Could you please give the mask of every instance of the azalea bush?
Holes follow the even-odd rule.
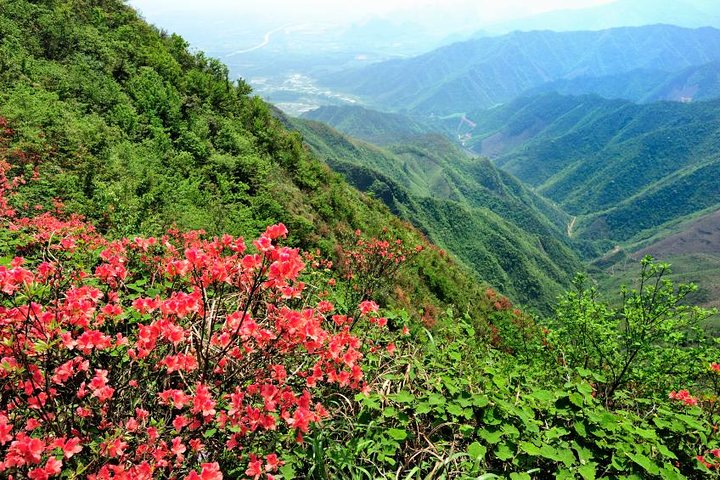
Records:
[[[104,238],[80,217],[59,215],[37,206],[37,214],[27,215],[28,205],[14,206],[9,195],[22,182],[10,163],[0,162],[0,202],[5,250],[0,272],[0,473],[9,478],[44,479],[59,475],[93,478],[155,478],[220,479],[225,475],[271,478],[283,467],[282,452],[303,441],[303,436],[332,415],[323,400],[341,392],[351,396],[367,388],[362,367],[368,349],[378,350],[386,324],[363,283],[360,303],[335,308],[331,264],[314,254],[278,245],[288,232],[283,224],[270,226],[252,243],[231,235],[209,238],[200,231],[170,231],[162,237]],[[389,259],[395,267],[404,260],[403,246],[374,250],[371,265]]]

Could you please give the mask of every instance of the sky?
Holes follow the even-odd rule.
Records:
[[[611,2],[613,0],[358,0],[176,0],[130,0],[130,3],[140,9],[146,16],[151,17],[173,13],[214,12],[242,15],[247,20],[262,19],[265,24],[274,17],[282,17],[282,21],[313,22],[323,21],[332,22],[350,22],[362,20],[372,16],[384,16],[402,13],[404,18],[412,18],[412,13],[417,12],[421,15],[440,10],[459,17],[476,19],[482,23],[491,23],[558,9],[579,8]]]

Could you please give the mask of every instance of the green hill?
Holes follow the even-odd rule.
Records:
[[[605,98],[625,99],[645,103],[664,100],[685,102],[707,100],[720,97],[720,63],[712,62],[707,64],[689,67],[680,71],[667,72],[658,70],[648,70],[642,69],[614,75],[594,77],[583,76],[550,82],[525,92],[522,96],[532,96],[544,93],[554,92],[564,95],[577,95],[595,94]]]
[[[716,180],[720,171],[720,157],[718,153],[720,102],[714,101],[685,104],[666,102],[641,105],[592,97],[565,97],[550,93],[543,96],[520,99],[505,106],[471,115],[477,124],[471,146],[475,151],[492,156],[496,164],[529,183],[540,193],[555,201],[568,212],[578,216],[577,236],[601,241],[608,251],[615,243],[637,241],[652,235],[664,224],[714,207],[720,203],[720,191]]]
[[[561,32],[543,31],[517,32],[497,37],[486,37],[450,45],[410,59],[393,60],[335,74],[322,79],[324,83],[338,90],[360,96],[371,106],[426,115],[447,115],[472,111],[510,101],[529,90],[549,82],[580,77],[598,77],[621,74],[641,69],[675,72],[685,68],[720,60],[720,31],[713,28],[686,29],[668,25],[618,28],[600,31]]]
[[[288,119],[255,97],[244,83],[231,81],[223,64],[191,51],[181,38],[149,26],[121,0],[5,0],[0,13],[0,477],[23,479],[90,478],[143,480],[461,478],[706,478],[720,467],[717,343],[698,326],[710,313],[684,304],[693,287],[666,282],[666,267],[643,262],[640,288],[622,291],[619,307],[602,301],[579,279],[546,320],[531,316],[485,285],[376,199],[357,190],[319,159],[318,155],[391,205],[423,221],[473,265],[483,266],[516,293],[543,303],[576,262],[563,235],[567,216],[486,161],[466,157],[441,136],[429,136],[384,149],[351,139],[318,122]],[[302,129],[315,154],[289,126]]]
[[[433,242],[446,249],[475,271],[477,276],[519,301],[546,311],[560,291],[568,286],[572,275],[583,268],[564,234],[569,217],[548,202],[529,191],[511,176],[498,170],[487,159],[471,159],[442,135],[421,136],[410,143],[381,148],[343,135],[324,124],[296,118],[292,122],[315,152],[359,189],[370,192],[389,206],[392,211],[424,231]]]
[[[350,136],[378,145],[385,145],[404,142],[416,136],[431,132],[432,128],[409,117],[400,114],[379,112],[359,106],[324,106],[303,114],[302,118],[319,121],[330,125],[339,131]]]
[[[149,26],[130,7],[116,0],[97,5],[79,1],[33,3],[16,0],[3,3],[0,13],[0,115],[14,133],[10,147],[21,154],[11,159],[29,170],[38,169],[40,179],[24,187],[23,194],[29,204],[43,204],[54,198],[62,199],[69,211],[83,214],[108,236],[164,233],[168,227],[203,229],[212,235],[227,233],[254,237],[269,224],[283,222],[291,232],[290,245],[319,249],[331,256],[339,244],[353,241],[356,228],[375,236],[387,229],[410,243],[424,243],[420,233],[392,215],[386,207],[356,190],[305,149],[298,134],[286,130],[266,103],[250,94],[250,88],[241,81],[229,81],[227,68],[218,61],[190,51],[184,39]],[[424,301],[446,303],[472,310],[484,286],[469,273],[434,249],[426,249],[415,272],[402,285],[420,308]]]

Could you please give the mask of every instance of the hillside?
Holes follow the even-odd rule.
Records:
[[[640,69],[647,69],[671,72],[720,60],[720,31],[712,28],[686,29],[668,25],[619,28],[600,31],[562,32],[543,31],[517,32],[497,37],[486,37],[450,45],[410,59],[387,61],[356,70],[346,71],[321,79],[327,86],[361,97],[369,105],[385,109],[428,115],[448,115],[472,111],[510,101],[526,91],[549,82],[582,76],[593,77],[616,75]]]
[[[678,71],[669,72],[641,69],[615,75],[592,77],[583,76],[550,82],[525,92],[522,96],[531,96],[544,93],[554,92],[559,94],[576,96],[588,94],[595,94],[608,99],[625,99],[645,103],[657,101],[680,101],[684,102],[708,100],[720,97],[720,63],[713,62],[708,64],[694,66]]]
[[[110,237],[144,234],[159,235],[171,227],[205,230],[208,234],[259,235],[269,224],[283,222],[291,232],[289,244],[334,255],[338,244],[353,242],[355,229],[376,236],[387,230],[411,243],[425,243],[420,233],[392,215],[381,203],[360,193],[304,149],[299,135],[285,130],[266,103],[250,95],[250,89],[243,81],[230,82],[226,66],[202,53],[191,53],[182,37],[165,33],[143,22],[132,9],[117,0],[90,7],[81,1],[31,3],[21,0],[4,3],[0,15],[0,116],[14,133],[9,147],[23,153],[15,158],[29,171],[36,169],[40,179],[25,186],[22,193],[28,203],[46,204],[53,198],[61,199],[68,211],[82,214]],[[473,277],[434,248],[427,248],[418,261],[415,272],[398,284],[416,299],[411,309],[421,309],[424,302],[473,310],[484,287]]]
[[[420,135],[432,132],[432,128],[409,117],[399,114],[379,112],[359,106],[324,106],[303,114],[302,118],[323,122],[343,133],[352,137],[380,146],[401,143]]]
[[[298,119],[291,121],[315,152],[356,187],[381,199],[393,212],[417,226],[434,242],[447,250],[475,271],[476,275],[522,303],[547,311],[556,296],[569,285],[570,278],[583,268],[563,232],[570,217],[525,188],[513,177],[498,170],[485,159],[472,159],[442,136],[432,135],[417,138],[412,142],[380,148],[345,136],[325,125],[307,120]]]
[[[657,228],[666,223],[717,205],[720,201],[720,193],[716,180],[720,165],[717,149],[720,102],[714,101],[685,104],[664,102],[644,105],[595,97],[565,97],[549,93],[543,96],[520,99],[506,106],[473,114],[471,118],[477,122],[472,147],[476,152],[493,157],[495,163],[536,188],[538,192],[555,201],[569,213],[578,216],[577,237],[605,241],[604,245],[608,250],[617,242],[637,241],[652,235]]]

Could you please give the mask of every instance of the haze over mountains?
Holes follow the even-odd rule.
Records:
[[[537,31],[513,33],[497,37],[489,37],[453,44],[411,59],[382,62],[362,69],[343,72],[323,78],[322,82],[340,91],[354,95],[380,108],[410,112],[421,115],[446,115],[462,113],[503,103],[547,83],[563,80],[587,81],[588,86],[580,93],[592,93],[593,78],[620,75],[639,70],[674,72],[720,60],[720,31],[712,28],[687,29],[666,25],[621,28],[604,31],[566,32]]]

